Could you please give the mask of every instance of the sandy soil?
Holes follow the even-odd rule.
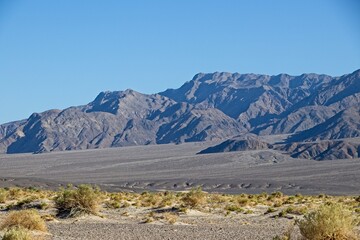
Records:
[[[153,222],[145,223],[146,219],[144,217],[147,212],[156,211],[153,209],[129,209],[109,210],[101,212],[101,217],[87,215],[82,217],[67,219],[57,219],[47,223],[49,232],[44,234],[44,233],[35,232],[40,236],[42,236],[46,239],[63,240],[94,240],[143,239],[151,239],[155,240],[164,239],[249,239],[271,239],[275,236],[284,233],[294,221],[286,218],[274,218],[276,213],[264,215],[264,209],[258,207],[253,214],[234,213],[233,212],[228,215],[220,213],[207,213],[191,210],[189,212],[180,214],[175,223],[171,224],[161,217],[161,213],[154,217]],[[6,213],[0,213],[0,219],[5,217]],[[295,229],[294,234],[298,235]]]
[[[274,220],[259,222],[252,222],[252,220],[247,222],[231,219],[224,223],[204,223],[200,225],[189,224],[185,225],[179,224],[172,225],[152,224],[136,224],[109,222],[102,220],[81,220],[76,222],[60,223],[53,223],[49,224],[49,229],[53,239],[69,240],[106,239],[110,240],[125,239],[210,239],[272,239],[275,235],[280,234],[286,229],[288,223],[284,220]],[[207,221],[211,221],[210,217]]]

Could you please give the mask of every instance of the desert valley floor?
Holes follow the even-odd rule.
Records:
[[[272,150],[250,151],[207,154],[196,154],[202,150],[217,143],[203,142],[195,143],[139,146],[103,149],[57,152],[38,154],[16,154],[0,155],[0,187],[9,187],[14,186],[56,189],[69,183],[88,183],[95,184],[108,191],[182,191],[201,186],[203,191],[225,193],[256,193],[280,191],[284,193],[293,195],[297,193],[312,195],[318,194],[345,195],[358,195],[360,187],[360,159],[321,161],[294,159],[278,151]],[[161,219],[150,223],[145,223],[144,217],[153,214],[162,216],[161,209],[127,207],[114,210],[102,209],[99,216],[88,216],[72,219],[54,219],[47,223],[49,231],[44,239],[68,240],[91,239],[232,239],[273,239],[274,236],[283,234],[294,222],[294,216],[287,218],[277,218],[281,208],[271,214],[266,214],[267,206],[250,207],[249,214],[232,214],[202,212],[191,210],[184,214],[179,214],[176,224],[170,224]],[[8,211],[0,211],[0,221],[7,217]],[[40,211],[42,215],[52,213],[51,210]],[[299,237],[299,230],[295,227],[294,235]],[[172,212],[171,208],[164,210]]]
[[[58,152],[39,154],[24,154],[0,155],[0,186],[34,186],[56,188],[61,184],[74,183],[89,183],[98,185],[104,189],[112,191],[130,190],[140,192],[146,190],[166,190],[180,191],[199,186],[205,191],[212,192],[237,193],[255,193],[281,191],[287,194],[316,194],[323,193],[335,195],[355,195],[359,193],[360,185],[360,159],[323,161],[318,161],[302,159],[294,159],[273,150],[251,151],[209,154],[196,154],[201,150],[215,143],[206,143],[194,143],[139,146],[104,149]]]

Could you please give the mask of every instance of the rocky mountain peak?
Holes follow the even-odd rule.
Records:
[[[280,74],[274,76],[250,73],[246,74],[224,72],[198,73],[190,80],[177,89],[171,89],[155,94],[143,94],[131,89],[120,91],[103,91],[91,102],[86,105],[59,110],[52,110],[33,114],[26,120],[0,125],[0,151],[9,153],[54,151],[131,145],[214,140],[225,140],[248,132],[260,135],[281,134],[294,135],[288,139],[306,141],[358,137],[360,124],[358,107],[360,104],[360,70],[338,77],[321,74],[303,74],[299,76]],[[245,139],[233,138],[231,143],[236,149],[249,148],[253,149],[269,147],[266,142],[252,136]]]

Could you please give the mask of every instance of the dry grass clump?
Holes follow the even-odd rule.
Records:
[[[136,204],[137,206],[146,207],[158,207],[162,200],[162,199],[159,193],[154,193],[144,192],[139,196],[138,201]]]
[[[229,205],[225,207],[225,210],[232,212],[236,212],[238,213],[243,212],[246,210],[236,205]]]
[[[172,192],[167,191],[161,194],[161,200],[159,204],[159,207],[163,207],[170,206],[174,205],[177,201],[177,199],[176,195]]]
[[[0,229],[10,229],[16,227],[22,227],[29,230],[36,230],[45,232],[48,230],[44,221],[36,210],[22,210],[20,211],[16,211],[10,212],[3,222],[0,227]]]
[[[228,198],[223,194],[211,193],[213,194],[209,194],[208,199],[208,203],[213,204],[222,204],[227,202],[228,200]]]
[[[178,219],[178,215],[174,213],[170,212],[165,212],[163,216],[165,220],[171,224],[175,224],[176,223]]]
[[[201,206],[204,206],[206,202],[206,193],[205,193],[200,189],[202,188],[195,188],[197,189],[192,189],[190,192],[186,193],[182,200],[186,206],[193,208]]]
[[[338,240],[348,240],[352,239],[354,240],[358,239],[354,230],[354,228],[356,225],[355,219],[351,212],[342,205],[335,203],[327,204],[321,206],[316,210],[312,212],[305,216],[303,220],[298,221],[299,228],[301,233],[306,239],[317,240],[331,239]]]
[[[33,236],[31,234],[27,229],[20,227],[14,227],[16,228],[12,228],[7,231],[6,232],[2,238],[2,240],[34,240]]]
[[[1,188],[0,191],[0,203],[5,203],[8,197],[8,193],[5,189]]]
[[[236,199],[238,204],[243,207],[248,206],[250,203],[250,199],[247,197],[241,195],[236,198],[238,199]]]
[[[157,221],[166,222],[170,224],[175,224],[177,221],[179,217],[177,213],[172,211],[156,212],[152,211],[150,212],[143,217],[145,217],[143,221],[143,223],[151,223]]]
[[[278,210],[272,207],[269,207],[264,214],[266,214],[273,213],[277,211]]]
[[[112,200],[108,201],[105,203],[105,204],[107,208],[116,209],[120,208],[121,206],[120,202]]]
[[[82,214],[97,214],[99,206],[101,199],[101,195],[100,190],[89,185],[80,185],[76,188],[69,186],[65,189],[62,189],[58,194],[55,199],[55,203],[58,210],[60,216],[67,217],[75,217]]]

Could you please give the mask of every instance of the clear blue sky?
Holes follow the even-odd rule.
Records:
[[[179,1],[135,0],[122,1],[64,0],[59,1],[39,0],[0,0],[0,123],[26,118],[32,113],[55,108],[62,109],[70,106],[85,104],[93,100],[100,91],[109,90],[123,90],[129,88],[145,93],[154,93],[170,88],[176,88],[199,72],[230,71],[230,72],[276,74],[284,72],[293,75],[312,72],[340,75],[354,71],[360,67],[360,1],[354,0],[232,0],[183,0]]]

